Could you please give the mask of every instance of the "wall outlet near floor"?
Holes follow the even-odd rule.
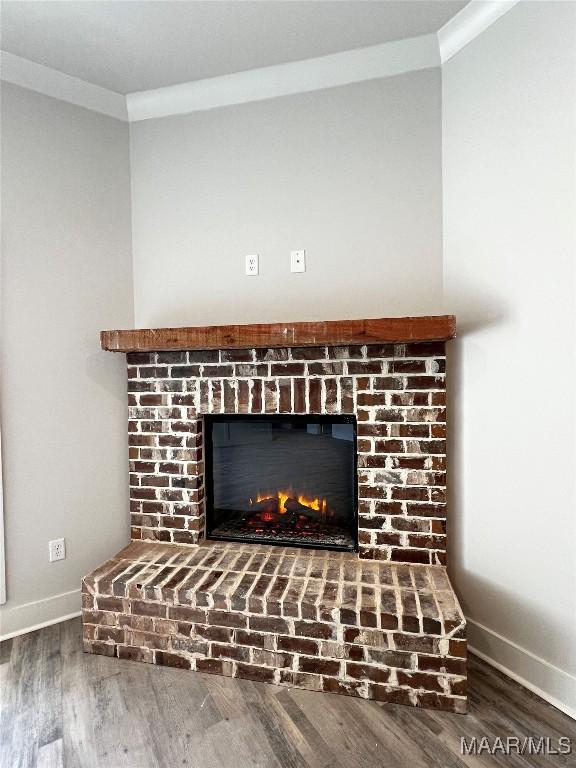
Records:
[[[290,264],[291,272],[306,272],[305,254],[305,250],[296,250],[291,252],[291,259]]]
[[[250,255],[246,255],[245,260],[245,271],[246,275],[258,275],[259,271],[259,254],[252,254]]]
[[[66,557],[65,538],[61,538],[55,540],[49,541],[49,561],[52,562],[65,559]]]

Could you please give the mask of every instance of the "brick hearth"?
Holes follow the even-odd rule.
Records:
[[[454,336],[454,317],[311,324],[102,332],[103,347],[127,351],[128,379],[131,544],[83,581],[84,649],[91,652],[274,683],[461,712],[466,708],[465,622],[446,573],[446,408],[444,339]],[[290,549],[270,545],[213,542],[205,540],[205,506],[203,420],[204,414],[344,414],[356,417],[358,441],[358,553]],[[235,339],[258,338],[258,347],[230,348]],[[267,335],[293,340],[282,347],[261,344]],[[344,343],[366,334],[374,344]],[[222,348],[210,349],[210,338],[222,340]],[[399,330],[409,334],[410,341],[396,341]],[[197,338],[202,349],[181,346]],[[426,341],[413,340],[419,330]]]
[[[105,655],[320,691],[341,693],[377,700],[464,712],[466,707],[466,643],[463,638],[465,622],[442,566],[392,565],[359,560],[354,554],[235,543],[211,542],[194,549],[162,544],[133,543],[82,581],[85,650]]]

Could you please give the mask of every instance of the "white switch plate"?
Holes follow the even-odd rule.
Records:
[[[296,250],[291,252],[291,272],[306,272],[305,250]]]
[[[66,558],[65,539],[61,538],[55,540],[49,541],[49,561],[52,562],[65,559]]]
[[[258,275],[259,271],[259,254],[252,254],[250,255],[246,255],[245,260],[245,271],[246,275]]]

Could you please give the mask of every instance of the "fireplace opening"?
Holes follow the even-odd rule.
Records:
[[[205,443],[207,522],[208,539],[239,540],[249,542],[355,551],[357,546],[356,422],[353,416],[283,416],[205,415]]]

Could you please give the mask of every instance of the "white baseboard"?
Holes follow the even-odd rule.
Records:
[[[554,665],[476,621],[467,618],[469,651],[504,674],[543,699],[576,721],[576,677]]]
[[[12,638],[80,615],[81,601],[80,588],[39,600],[23,604],[19,606],[10,607],[9,603],[0,609],[0,641]]]

